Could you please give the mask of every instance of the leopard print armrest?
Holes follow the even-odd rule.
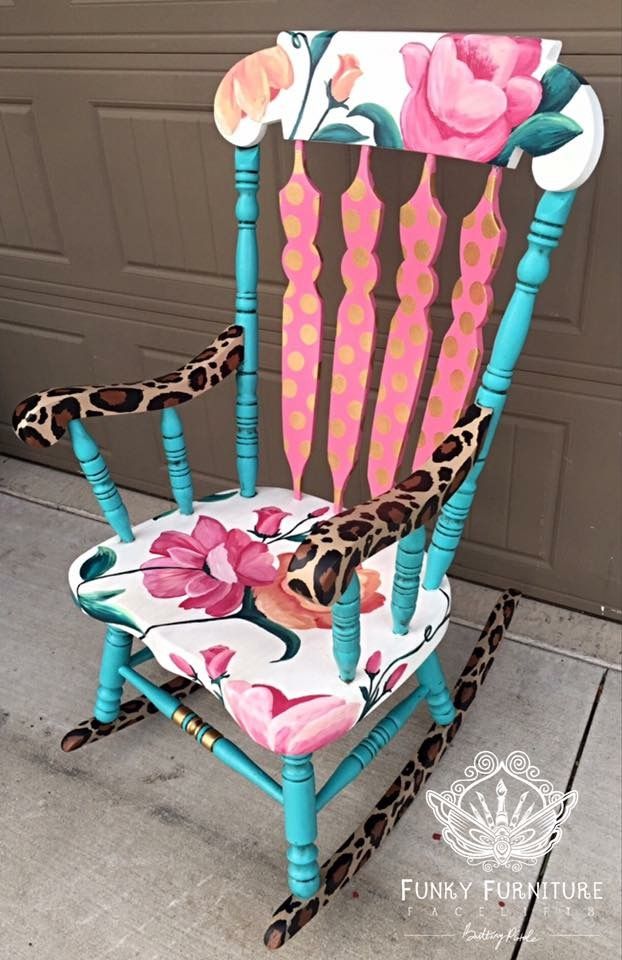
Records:
[[[159,410],[190,401],[218,384],[238,368],[243,359],[243,328],[238,325],[231,325],[219,334],[212,344],[186,364],[171,373],[140,382],[93,386],[52,388],[30,396],[17,405],[13,415],[13,429],[20,440],[33,447],[48,447],[56,443],[64,434],[70,421],[81,418]]]
[[[290,562],[286,579],[290,588],[299,595],[325,606],[330,606],[340,599],[358,566],[366,559],[405,536],[434,517],[443,505],[462,484],[475,462],[491,420],[492,410],[473,404],[466,411],[452,431],[434,451],[425,465],[384,494],[315,524],[308,539],[301,543]]]

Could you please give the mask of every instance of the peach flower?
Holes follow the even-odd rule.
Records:
[[[331,93],[335,100],[342,102],[346,100],[350,95],[355,82],[361,76],[363,72],[360,68],[359,60],[353,54],[347,54],[343,55],[339,55],[339,66],[332,78],[331,83]]]
[[[294,553],[286,552],[277,557],[279,565],[275,578],[271,584],[258,586],[253,588],[256,606],[265,616],[279,624],[295,629],[330,628],[332,624],[332,617],[330,609],[294,593],[287,584],[285,579],[289,563]],[[368,613],[382,606],[385,601],[384,595],[378,591],[380,584],[380,576],[377,571],[359,567],[358,572],[360,584],[361,600],[361,613]]]
[[[257,122],[262,120],[268,105],[282,89],[290,87],[293,82],[293,68],[287,55],[281,47],[275,46],[249,55],[234,65],[227,73],[220,84],[216,93],[214,104],[214,113],[217,126],[223,135],[232,136],[244,115]]]

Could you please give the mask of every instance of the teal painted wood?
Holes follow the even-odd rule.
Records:
[[[94,711],[95,718],[102,723],[109,723],[118,718],[123,691],[123,682],[119,670],[129,664],[133,639],[131,635],[113,626],[108,626],[105,635],[100,667],[99,680]]]
[[[426,700],[432,717],[435,723],[442,725],[450,724],[456,716],[456,712],[451,695],[446,684],[444,673],[437,652],[433,651],[428,656],[422,665],[415,671],[418,681],[426,690]]]
[[[70,420],[69,430],[74,453],[84,474],[89,482],[106,519],[123,542],[132,542],[134,538],[128,513],[115,484],[111,478],[104,460],[97,445],[80,420]]]
[[[416,529],[399,541],[397,551],[391,601],[391,607],[393,623],[393,632],[398,635],[405,635],[408,631],[416,606],[420,582],[420,576],[426,542],[426,531],[424,526]]]
[[[314,771],[311,754],[298,756],[282,756],[282,783],[286,841],[287,839],[288,881],[291,893],[303,899],[314,895],[320,887],[320,873],[318,859],[318,849],[315,843],[317,835],[317,818]]]
[[[427,689],[423,686],[418,686],[415,690],[396,705],[360,742],[335,769],[318,793],[316,803],[318,812],[332,799],[356,778],[375,758],[378,754],[394,737],[400,730],[426,695]]]
[[[177,411],[172,407],[162,409],[161,420],[162,439],[173,496],[182,515],[189,515],[193,513],[193,489],[191,473],[188,460],[182,421]]]
[[[129,664],[132,668],[154,658],[154,655],[150,648],[144,647],[130,657]]]
[[[211,751],[216,757],[280,803],[283,803],[283,794],[281,786],[239,748],[225,737],[220,736],[213,744]],[[118,668],[119,674],[126,679],[137,689],[163,714],[170,720],[178,708],[184,706],[182,701],[147,679],[126,664]],[[192,735],[199,743],[206,732],[215,729],[209,724],[205,722],[192,731]],[[181,724],[181,729],[186,733],[191,722],[200,719],[196,713],[190,710]]]
[[[259,183],[259,147],[235,148],[235,181],[238,197],[235,209],[238,229],[235,264],[236,280],[236,323],[244,327],[244,359],[236,374],[237,395],[236,404],[236,440],[237,466],[241,496],[246,497],[255,496],[258,465],[258,406],[257,402],[258,336],[257,297],[258,269],[258,249],[256,235],[256,224],[259,213],[257,194]]]
[[[488,433],[477,461],[464,483],[443,508],[435,525],[428,554],[424,583],[425,589],[437,589],[454,558],[475,494],[479,477],[486,461],[506,401],[516,364],[528,334],[537,295],[550,270],[550,254],[558,246],[577,191],[545,192],[540,199],[528,236],[528,249],[518,264],[515,290],[504,313],[494,342],[490,360],[476,395],[476,403],[494,410]]]
[[[358,575],[355,573],[341,598],[332,608],[332,630],[334,658],[338,668],[340,679],[346,682],[350,682],[354,679],[360,655],[360,585]]]

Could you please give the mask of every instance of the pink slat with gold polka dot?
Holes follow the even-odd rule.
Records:
[[[319,221],[320,193],[308,178],[304,164],[303,142],[297,141],[295,145],[294,165],[291,177],[279,194],[281,217],[287,240],[282,256],[282,264],[289,283],[284,295],[283,307],[282,360],[282,414],[284,445],[292,476],[293,488],[296,498],[300,498],[302,477],[311,449],[315,416],[322,333],[322,304],[315,283],[321,268],[321,257],[314,243]]]
[[[477,379],[483,352],[483,328],[492,310],[493,294],[490,284],[501,260],[506,238],[506,230],[499,210],[499,196],[502,174],[501,168],[495,166],[489,174],[484,192],[476,208],[463,219],[460,240],[460,255],[461,275],[455,285],[452,295],[452,310],[454,319],[443,340],[433,382],[424,415],[421,432],[413,466],[415,470],[427,460],[434,448],[447,434],[458,418]]]
[[[379,237],[384,205],[375,193],[370,167],[370,147],[363,146],[360,150],[360,162],[354,181],[342,196],[342,220],[346,247],[341,266],[342,277],[346,291],[338,309],[329,417],[328,458],[333,479],[335,504],[338,509],[342,505],[343,492],[357,458],[362,423],[369,386],[371,362],[375,343],[375,305],[372,292],[378,278],[379,264],[374,251]]]
[[[438,279],[433,267],[443,242],[447,215],[436,198],[434,181],[437,158],[427,155],[419,185],[412,197],[400,208],[400,238],[404,258],[397,272],[397,286],[400,302],[391,322],[372,428],[368,469],[368,479],[372,497],[391,488],[402,456],[404,441],[410,428],[427,363],[432,334],[429,318],[429,309],[438,292]]]

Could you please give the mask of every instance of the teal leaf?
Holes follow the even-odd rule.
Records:
[[[237,489],[235,490],[222,492],[220,493],[215,493],[206,495],[199,498],[200,502],[212,502],[229,499],[237,495],[239,491]]]
[[[376,145],[380,147],[399,149],[403,149],[403,140],[397,124],[387,109],[379,104],[367,102],[358,105],[349,112],[349,117],[361,116],[371,121],[374,129],[374,137]]]
[[[536,112],[538,114],[549,112],[560,112],[572,98],[576,92],[585,81],[572,70],[560,64],[556,64],[546,71],[541,80],[542,92],[542,98]]]
[[[283,538],[289,541],[301,543],[306,541],[309,537],[309,533],[304,534],[303,532],[298,534],[293,534]]]
[[[366,687],[360,685],[359,689],[364,700],[367,701],[369,700],[369,692]]]
[[[326,50],[336,31],[321,31],[311,40],[309,48],[310,54],[311,68],[314,69]]]
[[[105,623],[128,627],[140,634],[142,631],[128,613],[116,606],[105,602],[125,592],[122,588],[117,590],[96,591],[87,595],[79,595],[77,599],[80,607],[86,614]]]
[[[115,551],[106,546],[99,546],[96,552],[85,560],[81,566],[79,572],[80,578],[84,581],[88,581],[101,576],[113,567],[116,562],[117,558]]]
[[[533,115],[513,130],[500,154],[490,162],[502,166],[506,166],[514,149],[518,146],[533,157],[544,155],[555,151],[583,132],[581,126],[571,118],[559,113],[539,113]]]
[[[362,134],[352,126],[344,123],[333,123],[326,126],[317,131],[311,138],[314,141],[327,141],[343,143],[347,144],[360,142],[369,139],[366,135]]]

